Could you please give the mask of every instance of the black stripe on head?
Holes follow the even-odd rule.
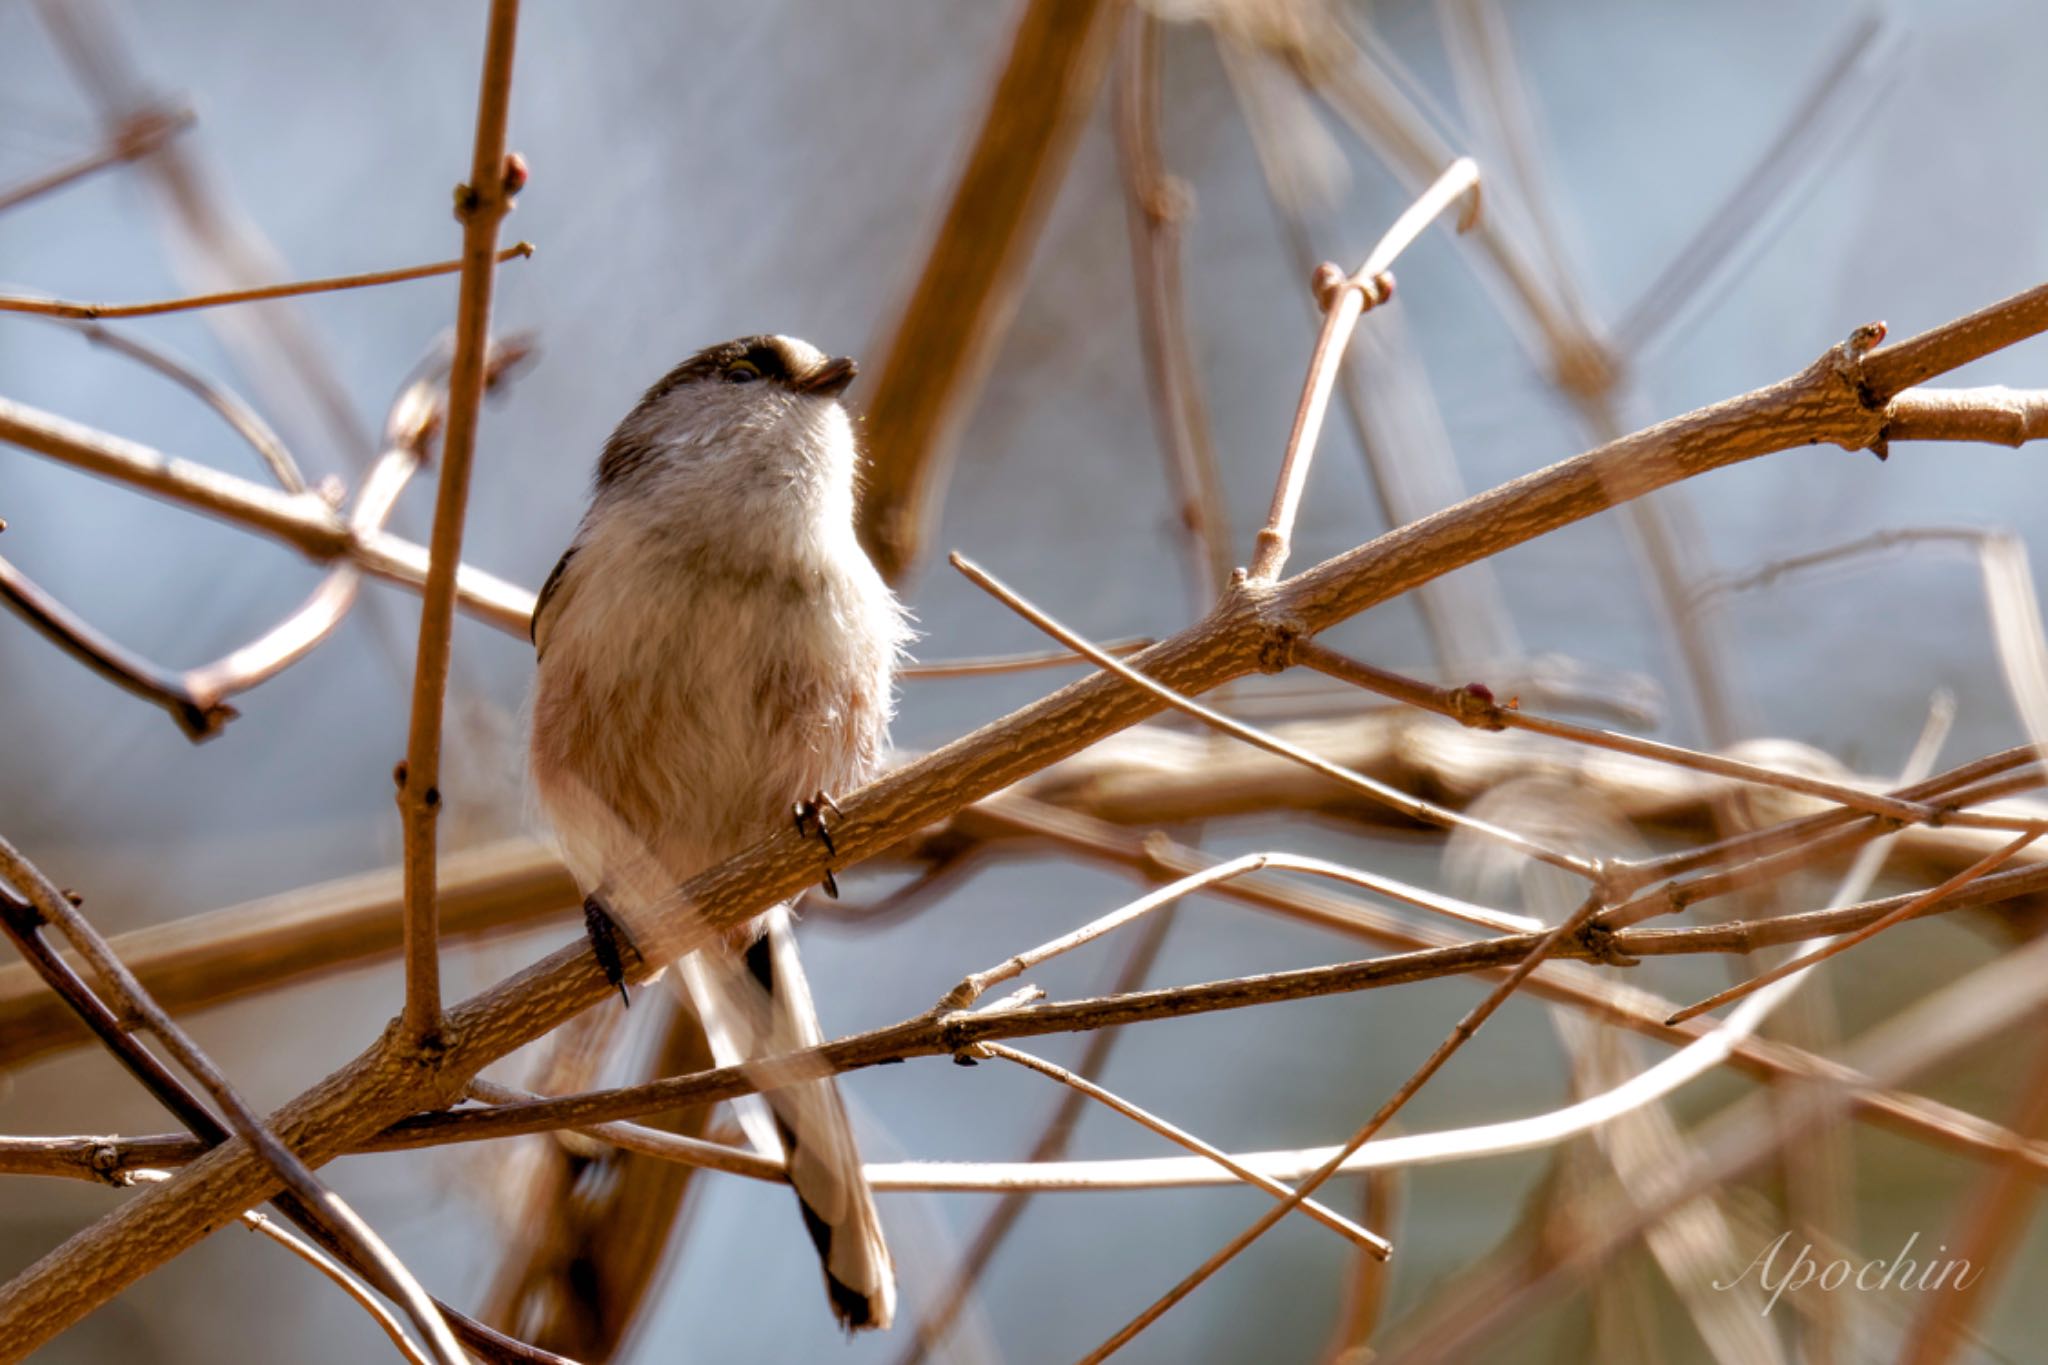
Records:
[[[679,364],[648,390],[641,401],[643,405],[657,401],[683,385],[710,379],[724,378],[743,361],[750,365],[762,380],[786,382],[793,378],[792,359],[785,349],[781,338],[767,335],[755,335],[736,339],[703,349]]]
[[[803,361],[791,356],[782,338],[764,334],[739,338],[702,349],[670,370],[645,392],[634,410],[638,414],[663,400],[680,388],[695,383],[728,380],[744,365],[751,380],[784,387],[800,377]],[[655,451],[644,443],[645,434],[630,419],[610,436],[598,462],[595,483],[601,489],[627,478],[653,458]]]

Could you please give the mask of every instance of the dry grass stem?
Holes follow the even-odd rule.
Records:
[[[908,663],[897,670],[897,677],[907,680],[934,680],[1000,675],[1084,665],[1090,662],[1087,657],[1070,651],[1057,650]],[[1119,658],[1138,653],[1156,643],[1151,637],[1129,637],[1102,644],[1101,648]]]

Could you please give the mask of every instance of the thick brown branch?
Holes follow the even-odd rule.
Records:
[[[166,711],[188,738],[196,743],[215,737],[239,712],[216,697],[204,698],[189,688],[187,679],[136,654],[100,633],[21,573],[11,562],[0,558],[0,599],[50,642],[116,686]]]

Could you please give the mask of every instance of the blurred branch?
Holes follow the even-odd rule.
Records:
[[[68,323],[91,344],[113,350],[165,376],[199,398],[251,446],[271,472],[276,482],[289,494],[307,491],[306,480],[286,445],[247,401],[224,385],[211,381],[167,350],[96,323]]]
[[[1926,1299],[1898,1356],[1900,1365],[1946,1365],[1967,1343],[1969,1322],[1992,1305],[1998,1284],[2005,1279],[2008,1260],[2026,1233],[2039,1197],[2040,1181],[2018,1155],[1992,1165],[1978,1176],[1978,1185],[1961,1204],[1949,1234],[1938,1244],[1950,1250],[1951,1263],[1967,1267],[1956,1281]],[[2027,1086],[2018,1094],[2012,1115],[2016,1134],[2023,1139],[2048,1139],[2048,1045],[2047,1030],[2035,1027],[2037,1052]]]
[[[462,269],[464,262],[459,259],[426,265],[131,304],[78,303],[32,296],[0,295],[0,312],[31,314],[71,319],[112,319],[144,317],[230,305],[392,284],[452,273]],[[528,242],[521,242],[496,253],[493,259],[497,263],[531,256],[535,248]]]
[[[1861,125],[1864,115],[1895,87],[1892,77],[1905,46],[1883,8],[1873,5],[1857,16],[1763,154],[1614,326],[1613,337],[1618,352],[1636,359],[1675,328],[1706,294],[1708,285],[1729,272],[1740,257],[1760,243],[1773,216],[1786,214],[1800,184],[1815,181],[1826,167],[1822,157]]]
[[[1552,1305],[1672,1210],[1732,1180],[1834,1120],[1848,1099],[1840,1087],[1814,1084],[1783,1095],[1765,1094],[1732,1105],[1698,1131],[1698,1153],[1666,1176],[1654,1201],[1601,1200],[1583,1224],[1588,1233],[1539,1266],[1519,1268],[1512,1278],[1498,1277],[1443,1305],[1383,1359],[1392,1365],[1472,1359],[1476,1345],[1542,1305]],[[1946,985],[1866,1033],[1847,1049],[1843,1061],[1884,1086],[1902,1083],[1994,1035],[2039,1017],[2048,983],[2048,939],[2037,939]]]
[[[1251,586],[1230,595],[1203,621],[1136,656],[1142,671],[1174,692],[1197,693],[1256,670],[1286,667],[1293,643],[1442,574],[1663,486],[1785,448],[1825,442],[1864,449],[1882,428],[1881,407],[1870,400],[1865,360],[1889,359],[1888,374],[1934,371],[2048,326],[2048,285],[1872,357],[1845,344],[1778,384],[1675,418],[1476,496],[1275,584]],[[410,1111],[454,1094],[485,1065],[603,999],[610,989],[587,945],[579,941],[474,998],[449,1015],[445,1050],[429,1056],[389,1035],[275,1115],[309,1162],[328,1160]],[[977,800],[1161,709],[1162,701],[1119,678],[1097,673],[880,778],[842,799],[835,866],[850,867]],[[273,1188],[274,1178],[248,1148],[234,1143],[129,1201],[39,1260],[0,1290],[0,1336],[31,1350]],[[817,882],[825,851],[784,829],[693,878],[677,891],[700,912],[661,953],[683,952]],[[964,1046],[981,1029],[1065,1019],[1057,1005],[947,1023],[946,1039]],[[1388,981],[1416,964],[1388,959],[1356,970]],[[1088,1017],[1101,1026],[1136,1017],[1118,1005]],[[1203,998],[1167,993],[1178,1009]],[[656,968],[645,962],[628,970],[638,980]],[[1280,978],[1266,978],[1250,989],[1261,996]],[[1225,986],[1219,1000],[1244,988]]]
[[[1229,521],[1199,371],[1187,323],[1180,262],[1181,227],[1191,208],[1191,190],[1164,167],[1160,145],[1161,20],[1145,5],[1129,5],[1123,17],[1112,94],[1143,351],[1154,424],[1173,486],[1194,572],[1194,600],[1203,607],[1223,593],[1233,567]]]
[[[204,698],[189,686],[189,680],[125,649],[77,616],[25,576],[10,562],[0,557],[0,599],[54,645],[118,687],[166,711],[190,741],[197,743],[214,737],[240,713],[217,697]]]
[[[238,714],[224,699],[259,685],[309,653],[340,624],[356,600],[361,571],[349,561],[334,567],[299,608],[264,635],[212,663],[174,674],[124,649],[75,616],[4,560],[0,560],[0,597],[54,643],[115,684],[166,709],[194,743],[211,738]],[[440,427],[446,402],[444,365],[430,365],[398,396],[387,422],[385,452],[370,472],[347,519],[348,532],[359,542],[380,534],[404,488],[429,453],[429,443]],[[493,346],[484,381],[491,387],[529,351],[522,341]]]
[[[927,524],[946,484],[956,443],[1009,327],[1034,246],[1104,74],[1115,5],[1099,0],[1024,0],[1005,62],[934,243],[886,346],[865,424],[866,473],[857,521],[863,545],[889,582],[902,584],[922,554]]]
[[[499,227],[526,179],[523,166],[507,153],[506,141],[519,0],[492,0],[482,70],[470,180],[456,190],[456,216],[463,228],[463,253],[428,573],[424,587],[406,757],[396,774],[404,849],[405,1000],[402,1025],[412,1045],[429,1052],[442,1046],[436,866],[443,711],[450,667],[454,607],[473,455],[486,377],[490,319]]]
[[[100,149],[9,186],[0,187],[0,212],[6,211],[103,170],[146,156],[167,140],[191,126],[196,121],[192,109],[184,106],[136,110],[116,127]]]
[[[222,190],[189,140],[163,141],[135,162],[139,177],[155,192],[174,273],[195,287],[211,290],[258,286],[292,272],[259,228]],[[270,401],[265,407],[274,413],[310,407],[327,428],[333,449],[350,469],[372,448],[372,436],[363,430],[346,389],[303,318],[287,301],[205,314],[206,322]],[[164,105],[135,65],[114,12],[103,0],[33,0],[36,14],[65,65],[110,134],[138,114]]]
[[[395,953],[402,946],[402,885],[400,868],[392,867],[118,935],[110,946],[158,1001],[177,1014],[287,988],[339,969],[363,965]],[[439,897],[445,934],[471,935],[533,924],[547,917],[566,915],[580,905],[581,894],[550,848],[520,840],[456,852],[442,862]],[[11,1069],[85,1040],[68,1011],[49,997],[24,966],[0,966],[0,1068]]]
[[[426,582],[427,549],[386,533],[359,538],[335,509],[315,493],[290,494],[99,431],[0,396],[0,439],[185,507],[287,543],[318,562],[347,557],[374,576],[418,590]],[[533,594],[465,564],[459,571],[458,594],[467,610],[500,629],[524,638],[533,604]]]
[[[1141,831],[1155,824],[1295,810],[1325,811],[1369,828],[1413,828],[1382,823],[1383,807],[1282,759],[1148,726],[1127,733],[1029,779],[1011,794],[970,808],[885,855],[915,867],[1027,841],[1045,842],[1146,875],[1179,876],[1195,868],[1150,860]],[[121,935],[112,942],[166,1007],[184,1012],[286,988],[331,971],[369,965],[400,947],[399,872],[388,868]],[[1595,793],[1628,820],[1688,831],[1710,828],[1709,807],[1729,793],[1725,781],[1689,778],[1657,760],[1665,746],[1644,740],[1642,760],[1592,761],[1559,746],[1439,726],[1413,715],[1389,710],[1345,722],[1299,723],[1277,729],[1296,744],[1392,783],[1434,792],[1456,806],[1485,791],[1534,776],[1558,776]],[[550,847],[523,839],[452,854],[439,878],[444,932],[460,936],[529,925],[573,911],[580,896]],[[1940,823],[1910,825],[1901,835],[1904,873],[1944,876],[1992,848],[1988,832],[1956,827],[1974,815],[1937,796],[1888,793],[1875,781],[1842,773],[1822,789],[1853,781],[1871,805],[1932,809]],[[16,1067],[82,1040],[68,1016],[21,967],[0,967],[0,1068]],[[1760,772],[1825,772],[1820,752],[1796,745],[1756,743],[1744,750],[1771,760]],[[1461,689],[1445,689],[1460,709],[1477,701]],[[1320,648],[1310,648],[1302,662],[1318,667]],[[1999,818],[2004,825],[2042,817],[2029,815]],[[1504,710],[1539,726],[1544,718]],[[1357,921],[1323,920],[1357,930]]]

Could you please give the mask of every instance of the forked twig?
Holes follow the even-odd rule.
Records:
[[[1387,299],[1393,286],[1387,270],[1430,223],[1462,198],[1466,201],[1458,225],[1463,232],[1478,222],[1479,176],[1476,163],[1462,157],[1445,169],[1427,191],[1395,221],[1354,274],[1345,276],[1333,266],[1319,272],[1315,285],[1325,314],[1282,459],[1281,470],[1267,522],[1257,536],[1249,574],[1252,582],[1267,583],[1278,577],[1288,557],[1293,526],[1320,431],[1347,344],[1364,310]]]

